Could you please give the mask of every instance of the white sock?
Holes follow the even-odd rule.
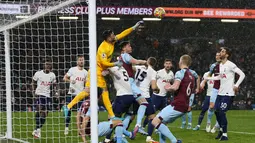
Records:
[[[220,129],[221,133],[223,130],[221,127]]]
[[[104,138],[106,139],[104,140],[106,143],[112,141],[109,139]]]
[[[136,124],[135,127],[137,127],[137,125],[140,129],[141,125],[140,124]]]
[[[227,133],[223,133],[223,136],[227,137]]]
[[[200,125],[198,125],[196,126],[200,128]]]
[[[39,128],[38,127],[37,132],[41,132],[41,129]]]

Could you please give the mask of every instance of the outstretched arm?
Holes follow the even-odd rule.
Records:
[[[125,37],[130,34],[133,30],[133,28],[131,27],[127,29],[120,33],[121,34],[116,35],[115,40],[116,41],[123,39]]]
[[[147,63],[147,61],[143,60],[138,60],[132,57],[130,54],[125,53],[121,55],[124,62],[128,64],[141,65],[146,65]]]
[[[137,22],[134,26],[127,29],[120,33],[121,34],[116,35],[115,40],[117,41],[121,39],[122,39],[128,35],[134,30],[136,30],[139,26],[139,25],[143,23],[143,21],[138,21],[140,22]]]

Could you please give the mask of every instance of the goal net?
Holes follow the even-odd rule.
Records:
[[[78,133],[76,125],[76,110],[72,113],[70,126],[68,135],[64,135],[65,123],[64,115],[60,108],[65,104],[65,96],[67,95],[69,84],[64,82],[63,78],[68,69],[76,65],[76,59],[77,55],[84,55],[85,63],[85,69],[88,69],[89,64],[88,15],[87,1],[83,0],[33,0],[29,1],[25,0],[2,0],[0,3],[0,141],[7,142],[11,140],[28,142],[57,143],[81,142],[82,141]],[[57,96],[52,92],[51,94],[52,100],[47,118],[45,123],[41,129],[41,138],[36,139],[31,135],[36,126],[35,116],[36,110],[36,97],[33,96],[31,83],[34,74],[38,71],[43,69],[43,65],[46,59],[52,62],[53,68],[52,72],[56,75],[57,84],[59,87],[59,93]],[[10,59],[10,71],[6,70],[6,64],[7,66]],[[6,48],[9,53],[9,60],[7,56]],[[8,79],[8,71],[10,74],[10,82]],[[6,83],[10,83],[10,87],[6,87]],[[8,116],[8,111],[11,111],[11,116]],[[8,98],[8,93],[12,97]],[[9,134],[8,130],[13,132]],[[5,101],[10,99],[10,102]]]

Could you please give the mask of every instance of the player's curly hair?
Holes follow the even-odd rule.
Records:
[[[108,40],[107,39],[113,32],[113,30],[105,30],[104,32],[103,30],[102,36],[104,40]]]

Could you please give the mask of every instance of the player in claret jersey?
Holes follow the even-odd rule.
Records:
[[[167,106],[153,119],[152,124],[153,124],[155,128],[157,128],[160,133],[160,143],[165,143],[167,138],[173,143],[179,143],[183,142],[181,140],[177,140],[174,135],[173,135],[165,124],[166,123],[171,123],[183,115],[188,111],[189,105],[189,100],[192,90],[194,87],[195,81],[194,77],[191,72],[190,73],[189,67],[191,63],[191,57],[188,55],[184,55],[180,57],[179,66],[181,70],[177,71],[175,75],[175,79],[173,85],[170,84],[170,83],[165,86],[166,91],[176,91],[176,97],[175,95],[174,100],[170,105]]]
[[[134,79],[135,73],[134,73],[132,65],[146,65],[147,63],[147,61],[143,60],[138,60],[134,58],[130,55],[132,53],[132,49],[131,45],[129,41],[123,41],[120,45],[121,50],[121,54],[119,58],[123,63],[123,67],[125,68],[127,72],[129,77],[129,81],[133,92],[133,94],[137,101],[140,105],[137,112],[137,122],[135,126],[134,131],[135,137],[136,135],[136,134],[139,130],[140,127],[141,129],[141,123],[143,118],[145,114],[146,109],[148,105],[148,103],[144,97],[142,96],[142,92],[137,86]]]
[[[44,65],[44,69],[36,72],[34,76],[33,77],[32,84],[33,94],[34,92],[34,85],[36,81],[37,87],[36,86],[35,96],[37,97],[36,104],[36,112],[35,117],[36,123],[36,127],[32,134],[35,138],[40,138],[41,136],[41,129],[46,120],[46,118],[48,114],[48,110],[52,109],[50,107],[52,103],[51,91],[51,87],[53,84],[56,95],[57,95],[56,77],[54,73],[50,71],[52,70],[52,65],[51,63],[47,61]]]
[[[195,78],[195,84],[196,82],[194,89],[192,89],[192,92],[190,97],[189,106],[188,112],[182,116],[182,122],[181,129],[184,129],[186,124],[186,114],[188,117],[188,124],[187,129],[192,129],[192,106],[194,101],[195,95],[196,94],[199,92],[200,86],[200,77],[195,71],[190,69],[189,71],[190,71]]]
[[[215,110],[216,118],[220,126],[220,131],[218,135],[215,139],[220,139],[221,141],[228,140],[227,133],[227,120],[226,113],[230,107],[232,103],[232,99],[238,91],[239,90],[239,86],[242,82],[245,77],[245,74],[232,62],[228,60],[231,55],[231,53],[230,49],[226,47],[222,47],[221,50],[220,54],[221,58],[221,62],[219,66],[220,82],[220,86],[217,99],[216,98],[215,106],[216,112]],[[235,73],[239,74],[239,78],[237,82],[235,84]]]

